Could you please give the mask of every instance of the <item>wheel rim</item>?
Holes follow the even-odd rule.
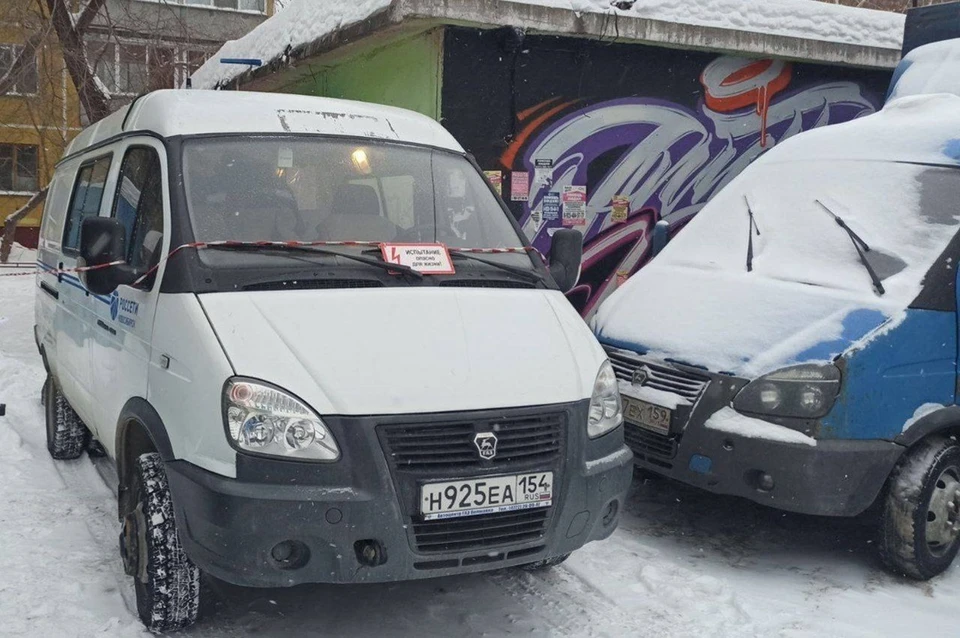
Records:
[[[928,506],[925,533],[926,540],[930,553],[938,557],[947,554],[955,544],[960,536],[960,470],[952,466],[945,469],[940,475],[934,485],[934,489]]]

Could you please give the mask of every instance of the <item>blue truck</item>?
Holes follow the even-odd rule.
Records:
[[[639,467],[715,493],[740,496],[774,507],[807,514],[850,517],[876,510],[879,552],[891,571],[926,580],[948,568],[960,549],[960,410],[958,403],[958,266],[960,259],[960,134],[960,4],[936,7],[941,20],[930,22],[922,12],[911,15],[908,49],[883,110],[866,118],[801,134],[768,152],[728,186],[645,268],[609,298],[590,321],[613,363],[624,405],[627,439]],[[949,11],[956,28],[943,33]]]

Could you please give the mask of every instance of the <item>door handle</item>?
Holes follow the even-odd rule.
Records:
[[[52,297],[53,299],[58,300],[59,294],[57,290],[45,282],[41,282],[40,287],[43,291]]]
[[[107,324],[102,320],[98,320],[97,325],[110,333],[116,337],[117,330]]]

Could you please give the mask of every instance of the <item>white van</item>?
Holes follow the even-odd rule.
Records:
[[[140,618],[151,631],[183,627],[197,618],[200,571],[239,585],[261,587],[406,580],[515,566],[550,567],[587,542],[611,535],[632,476],[632,454],[624,444],[617,380],[600,344],[563,296],[580,273],[580,236],[572,230],[557,233],[548,270],[473,161],[443,128],[427,117],[394,108],[300,96],[228,92],[159,91],[80,133],[58,165],[47,200],[39,252],[36,340],[50,375],[45,389],[48,447],[55,459],[77,458],[95,438],[117,464],[121,552],[127,573],[134,577]]]

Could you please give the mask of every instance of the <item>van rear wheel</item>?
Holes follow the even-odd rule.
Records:
[[[48,376],[42,394],[44,398],[47,448],[53,459],[60,460],[66,460],[79,458],[87,446],[90,434],[88,430],[61,392],[58,385],[52,376]]]
[[[879,547],[882,559],[891,570],[919,580],[926,580],[941,574],[950,566],[960,549],[960,447],[954,439],[935,437],[923,441],[909,451],[890,477],[882,514]]]
[[[155,633],[182,629],[194,623],[198,616],[200,597],[200,571],[184,552],[176,526],[172,502],[162,459],[158,453],[146,453],[136,459],[132,484],[134,509],[125,515],[120,538],[120,547],[126,573],[134,578],[138,615],[147,629]]]

